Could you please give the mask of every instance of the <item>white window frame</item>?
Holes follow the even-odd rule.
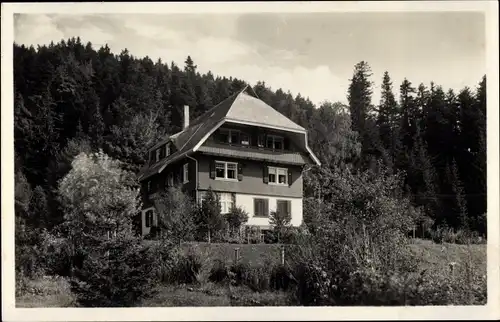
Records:
[[[220,161],[215,160],[215,179],[218,180],[237,181],[238,181],[238,163],[234,162]],[[220,164],[224,164],[224,177],[218,177],[217,174],[217,166],[218,162]],[[228,165],[234,165],[235,167],[235,178],[229,178],[228,175]]]
[[[288,185],[288,170],[287,168],[273,167],[268,167],[268,183],[274,185]],[[280,172],[284,173],[285,178],[285,182],[280,184],[279,179]],[[275,181],[271,181],[269,177],[269,174],[271,174],[271,170],[274,170],[275,174]]]
[[[189,182],[189,163],[185,163],[183,166],[183,182],[184,184]]]
[[[284,150],[284,138],[283,136],[273,135],[267,135],[267,137],[265,143],[265,147],[271,149],[276,150]],[[281,141],[281,149],[276,149],[275,145],[276,139],[280,139]],[[272,147],[270,148],[267,145],[268,141],[271,137],[272,141]]]
[[[217,193],[218,199],[219,199],[221,214],[226,214],[230,212],[233,205],[233,198],[232,193]]]

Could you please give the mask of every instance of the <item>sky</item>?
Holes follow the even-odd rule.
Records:
[[[240,78],[253,85],[258,81],[263,81],[274,90],[281,88],[309,98],[317,105],[324,100],[347,103],[347,89],[355,64],[363,60],[370,64],[374,84],[372,102],[378,104],[380,97],[380,85],[384,71],[388,71],[393,81],[394,93],[399,92],[399,86],[405,77],[416,86],[421,83],[428,85],[432,80],[446,90],[451,88],[457,91],[466,86],[475,88],[486,71],[485,40],[485,19],[483,13],[463,12],[324,12],[312,13],[264,13],[228,14],[218,13],[196,14],[87,14],[78,15],[50,14],[21,14],[15,17],[14,39],[17,44],[31,45],[46,44],[78,36],[85,42],[89,41],[97,48],[106,44],[117,54],[127,48],[132,55],[140,57],[148,56],[155,61],[159,58],[168,63],[172,61],[183,67],[186,57],[190,55],[200,72],[212,71],[215,75]]]

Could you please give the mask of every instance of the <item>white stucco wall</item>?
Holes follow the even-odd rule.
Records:
[[[277,204],[277,200],[287,200],[291,201],[292,215],[292,219],[291,224],[294,226],[299,226],[302,224],[303,216],[303,205],[302,198],[296,198],[280,197],[260,195],[246,194],[236,194],[235,199],[236,205],[241,207],[248,213],[249,217],[247,224],[248,225],[269,226],[269,218],[258,217],[254,217],[254,198],[265,198],[269,200],[269,213],[276,210]]]

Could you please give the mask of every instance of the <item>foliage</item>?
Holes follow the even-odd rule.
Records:
[[[86,307],[125,307],[135,305],[139,300],[153,295],[157,284],[156,274],[151,268],[157,264],[155,253],[142,243],[142,239],[129,236],[121,235],[95,246],[85,259],[82,268],[75,271],[75,277],[71,282],[72,291],[76,295],[79,304]]]
[[[291,227],[291,214],[288,212],[273,211],[272,213],[271,211],[269,218],[269,222],[272,227],[274,232],[277,237],[278,242],[282,242],[281,241],[284,235],[288,233]]]
[[[297,266],[293,270],[294,279],[298,281],[295,294],[297,302],[304,305],[353,305],[370,304],[370,299],[364,296],[358,285],[364,279],[358,276],[366,270],[376,272],[406,272],[412,269],[405,260],[409,255],[406,246],[406,233],[412,225],[416,216],[408,199],[402,197],[399,191],[401,180],[397,175],[390,175],[381,167],[380,173],[375,174],[370,171],[358,173],[321,169],[321,182],[325,198],[324,203],[325,213],[323,217],[323,224],[318,226],[315,234],[302,234],[298,239],[298,248],[290,253]]]
[[[177,256],[175,264],[172,270],[171,282],[183,284],[190,284],[196,282],[199,274],[202,267],[202,261],[199,254],[192,252],[186,253],[188,254]]]
[[[228,275],[229,269],[225,262],[217,258],[214,262],[213,266],[211,268],[209,277],[209,281],[217,283],[223,282],[229,278],[229,273]]]
[[[248,213],[242,208],[237,206],[235,207],[233,206],[230,211],[229,213],[225,214],[225,218],[228,224],[231,236],[237,236],[238,238],[242,225],[245,224],[248,220]]]
[[[155,200],[158,219],[158,226],[160,230],[160,234],[163,238],[167,238],[173,242],[179,244],[184,241],[188,241],[193,240],[196,229],[194,219],[196,209],[196,205],[193,200],[178,187],[169,187],[166,191],[161,193]]]
[[[211,238],[218,233],[224,228],[224,218],[221,214],[220,202],[218,197],[210,188],[206,193],[203,201],[197,212],[197,225],[202,233],[206,233],[207,239],[210,244]]]

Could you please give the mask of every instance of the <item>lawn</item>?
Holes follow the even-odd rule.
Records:
[[[230,286],[222,284],[205,283],[201,285],[160,286],[156,296],[141,303],[142,307],[155,306],[256,306],[287,305],[287,295],[279,292],[254,292],[244,286]],[[419,271],[426,269],[433,276],[450,274],[450,263],[454,263],[456,271],[463,269],[468,262],[480,274],[486,274],[486,245],[436,244],[430,241],[416,239],[411,246],[411,250],[419,257]],[[218,259],[230,263],[234,260],[234,248],[240,248],[241,261],[254,265],[271,265],[280,261],[280,245],[264,244],[224,244],[189,243],[182,245],[186,252],[193,248],[203,257],[205,265]],[[65,280],[61,278],[45,278],[37,281],[30,281],[30,288],[36,289],[35,293],[29,293],[16,298],[16,307],[67,307],[73,305],[73,297]]]

